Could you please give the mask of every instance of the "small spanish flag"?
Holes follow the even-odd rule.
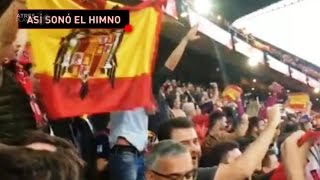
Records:
[[[28,32],[32,49],[33,61],[35,65],[34,71],[39,79],[39,89],[40,97],[49,118],[54,120],[62,118],[78,116],[84,114],[91,114],[132,109],[136,107],[141,107],[150,108],[153,104],[151,87],[151,76],[155,61],[161,25],[161,1],[146,1],[134,7],[126,7],[121,4],[102,0],[91,1],[69,0],[27,0],[27,5],[28,9],[126,9],[130,10],[130,24],[133,28],[132,32],[127,33],[122,29],[89,29],[44,29],[33,29]]]
[[[241,98],[242,93],[243,93],[242,89],[238,86],[234,85],[230,85],[226,87],[222,94],[222,95],[226,100],[231,101],[236,101],[240,96]]]
[[[309,102],[310,102],[310,98],[308,94],[306,93],[290,93],[288,96],[288,104],[289,108],[294,109],[292,110],[303,112],[307,110]]]

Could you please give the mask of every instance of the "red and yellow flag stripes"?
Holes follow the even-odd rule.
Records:
[[[133,27],[133,31],[126,34],[123,30],[103,29],[37,29],[29,30],[29,38],[32,48],[33,60],[35,64],[34,72],[39,79],[39,90],[42,102],[49,118],[54,119],[77,116],[84,114],[90,114],[131,109],[137,107],[144,107],[148,108],[153,105],[152,98],[152,81],[151,77],[157,50],[162,16],[160,3],[154,2],[145,2],[135,7],[124,7],[120,4],[120,8],[125,8],[130,10],[130,23]],[[89,4],[81,4],[75,0],[27,0],[27,5],[28,9],[80,9],[91,8],[102,9],[100,8],[110,9],[119,4],[108,1],[105,5],[103,3]]]

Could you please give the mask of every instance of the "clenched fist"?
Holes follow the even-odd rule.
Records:
[[[282,105],[278,104],[275,105],[267,109],[268,125],[274,126],[276,127],[280,124],[281,120],[281,111]]]

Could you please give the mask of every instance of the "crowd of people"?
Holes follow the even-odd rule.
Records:
[[[13,43],[17,29],[0,26],[0,59],[2,63],[0,75],[0,178],[6,180],[93,180],[97,179],[124,180],[228,180],[263,179],[286,179],[290,180],[319,179],[317,165],[311,167],[310,173],[306,172],[306,166],[312,161],[309,157],[309,150],[316,138],[316,134],[311,137],[310,132],[314,132],[320,128],[320,122],[313,118],[310,113],[311,104],[308,110],[304,112],[286,113],[284,105],[277,102],[280,94],[284,93],[281,85],[274,83],[269,87],[272,93],[264,103],[260,104],[253,100],[248,103],[240,96],[232,100],[225,98],[222,94],[223,89],[216,83],[211,83],[200,85],[168,79],[178,65],[189,42],[198,40],[197,26],[190,29],[170,55],[163,66],[155,71],[153,78],[153,95],[156,106],[152,109],[146,109],[139,107],[130,110],[73,118],[57,122],[48,121],[47,126],[37,127],[30,104],[29,98],[15,78],[17,71],[11,60],[15,58]],[[12,1],[1,1],[0,23],[7,22],[14,16],[1,16],[6,11],[10,11]],[[301,142],[302,137],[306,143]]]
[[[276,91],[270,96],[260,108],[256,102],[245,105],[240,98],[234,102],[229,102],[223,99],[219,92],[217,85],[212,83],[206,87],[196,86],[190,84],[181,84],[174,81],[167,81],[162,88],[161,92],[165,97],[168,106],[171,119],[162,123],[157,132],[160,143],[164,140],[174,140],[182,143],[191,154],[194,169],[199,170],[194,172],[197,179],[271,179],[275,171],[279,166],[282,163],[293,171],[300,171],[297,168],[304,174],[303,158],[307,159],[306,151],[302,153],[298,149],[297,142],[299,135],[301,138],[302,130],[310,131],[317,127],[318,123],[316,119],[312,119],[308,112],[302,113],[286,113],[282,104],[277,104],[277,95]],[[290,167],[295,159],[290,159],[291,163],[287,165],[285,158],[292,157],[293,153],[302,158],[297,162],[296,167]],[[172,171],[166,170],[168,174],[176,174]],[[166,148],[166,143],[171,144],[167,141],[162,145]],[[175,161],[172,156],[168,160]],[[192,172],[190,171],[184,171],[182,167],[181,172]],[[288,147],[283,144],[289,143]]]

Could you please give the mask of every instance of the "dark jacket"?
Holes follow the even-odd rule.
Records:
[[[22,88],[16,81],[14,77],[12,72],[6,68],[0,65],[0,142],[8,144],[15,144],[24,136],[26,132],[31,131],[36,129],[36,122],[34,119],[33,113],[31,107],[29,103],[29,97]]]

